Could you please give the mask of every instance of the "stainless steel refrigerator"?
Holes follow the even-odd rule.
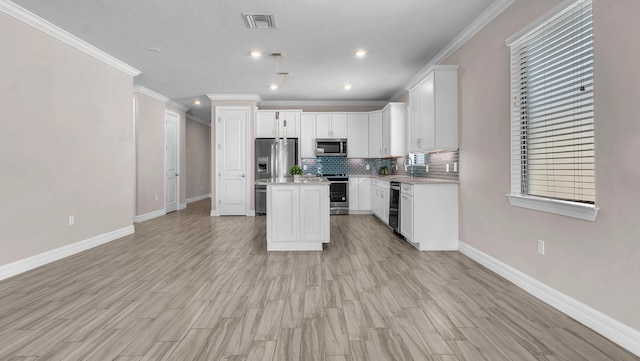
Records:
[[[298,151],[298,138],[288,138],[285,146],[282,139],[278,140],[271,138],[255,138],[255,165],[254,172],[256,180],[283,177],[287,177],[289,168],[295,164],[299,164]],[[255,208],[256,214],[266,214],[266,185],[259,185],[255,184]]]

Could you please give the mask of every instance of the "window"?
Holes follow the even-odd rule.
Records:
[[[595,219],[595,162],[593,82],[593,32],[591,0],[582,0],[545,16],[541,24],[536,24],[506,41],[511,51],[511,191],[509,197],[511,204],[586,219]]]

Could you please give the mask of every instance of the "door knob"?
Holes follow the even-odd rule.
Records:
[[[239,176],[244,178],[245,176],[245,174],[242,174]]]

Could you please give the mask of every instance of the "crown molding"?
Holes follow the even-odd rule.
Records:
[[[258,104],[262,104],[262,98],[257,94],[207,94],[207,97],[213,101],[230,100],[243,100],[254,101]]]
[[[169,98],[161,94],[140,85],[136,85],[133,87],[133,91],[146,95],[166,104],[171,106],[181,111],[186,112],[190,109],[181,104],[176,102]]]
[[[433,66],[439,64],[451,55],[475,35],[487,25],[516,0],[495,0],[492,4],[460,33],[441,51],[424,66],[407,84],[404,88],[400,89],[392,96],[391,100],[397,100],[407,91],[408,91],[420,82],[431,71]]]
[[[0,11],[5,13],[52,36],[57,39],[74,47],[93,57],[102,61],[129,75],[134,76],[141,74],[141,71],[133,67],[99,49],[64,30],[8,0],[0,0]]]
[[[211,126],[212,125],[208,122],[207,122],[204,120],[192,115],[187,113],[186,115],[186,119],[194,121],[202,124],[207,126]],[[188,201],[187,203],[189,203]]]
[[[320,107],[337,106],[378,106],[382,107],[386,106],[390,102],[386,101],[306,101],[264,101],[260,104],[263,106],[270,106],[295,107],[316,106]]]

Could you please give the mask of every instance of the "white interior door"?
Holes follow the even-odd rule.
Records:
[[[234,108],[218,107],[216,112],[217,116],[217,152],[218,188],[217,196],[218,200],[218,214],[223,215],[246,215],[248,210],[247,149],[247,129],[249,114],[249,108]]]
[[[179,178],[179,150],[179,115],[169,111],[165,111],[165,174],[166,178],[165,187],[165,211],[168,212],[176,211],[178,207]]]

